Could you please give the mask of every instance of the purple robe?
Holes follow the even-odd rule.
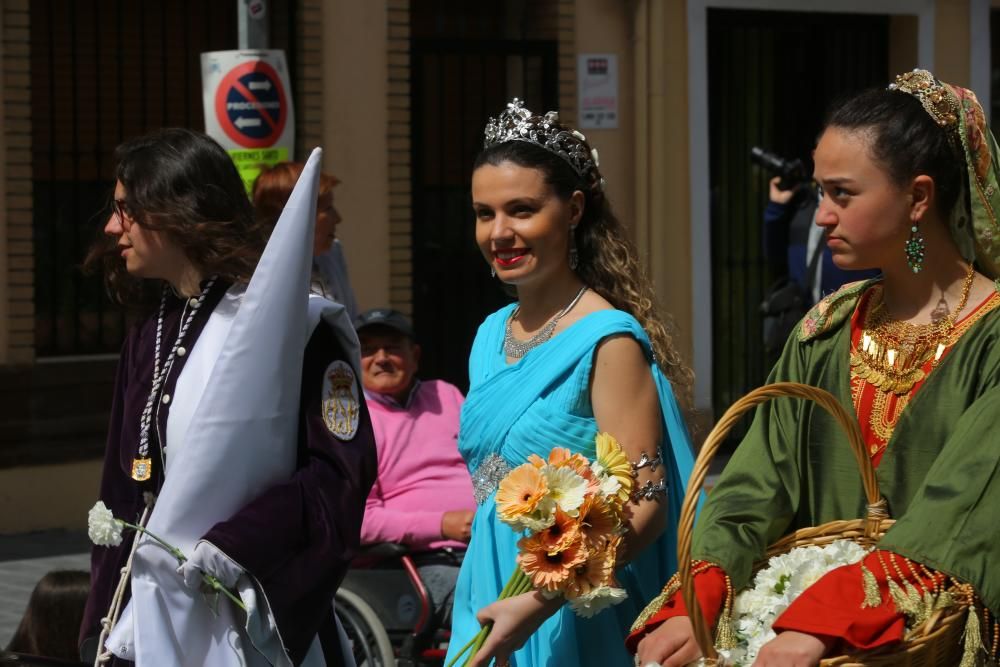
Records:
[[[319,635],[327,665],[341,665],[341,651],[332,612],[333,596],[360,544],[360,529],[367,496],[375,478],[377,467],[374,437],[367,407],[359,390],[361,410],[357,432],[348,442],[338,439],[328,430],[321,413],[324,370],[335,360],[350,361],[337,342],[332,328],[321,319],[309,340],[304,353],[296,471],[288,481],[268,489],[227,520],[214,525],[203,537],[248,570],[266,596],[287,652],[296,665],[302,662],[314,638]],[[162,447],[170,405],[156,397],[149,455],[153,461],[153,476],[145,483],[131,480],[131,467],[138,450],[140,418],[151,388],[156,326],[155,314],[132,328],[124,344],[119,362],[100,492],[100,498],[116,516],[136,523],[144,508],[143,491],[158,493],[164,482]],[[107,612],[134,538],[130,530],[119,547],[93,547],[91,571],[92,586],[81,629],[80,642],[100,635],[100,620]],[[216,283],[189,327],[182,345],[190,351],[229,285]],[[183,301],[170,297],[164,320],[160,360],[166,357],[178,331]],[[172,394],[188,355],[178,356],[159,394]],[[131,593],[127,589],[123,609]],[[116,657],[111,664],[123,664]]]

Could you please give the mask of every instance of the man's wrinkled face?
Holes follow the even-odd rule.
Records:
[[[363,329],[359,333],[361,348],[361,362],[364,388],[371,392],[390,395],[402,402],[413,383],[419,365],[420,347],[404,334],[387,327],[371,326]]]

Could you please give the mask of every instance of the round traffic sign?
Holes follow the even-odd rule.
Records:
[[[288,109],[286,95],[278,73],[268,63],[258,60],[243,63],[235,67],[224,76],[216,91],[215,100],[216,115],[220,126],[229,138],[240,145],[249,148],[262,148],[274,145],[281,135],[287,121]]]

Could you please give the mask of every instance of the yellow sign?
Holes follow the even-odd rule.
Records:
[[[252,192],[253,184],[263,167],[269,167],[280,162],[288,161],[288,148],[279,147],[259,149],[231,149],[227,151],[233,160],[240,174],[248,193]]]

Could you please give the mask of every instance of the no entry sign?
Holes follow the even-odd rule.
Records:
[[[283,84],[275,69],[262,60],[243,63],[235,67],[225,74],[216,90],[215,103],[215,112],[220,126],[233,141],[247,148],[269,147],[277,143],[288,117],[288,104]]]
[[[249,189],[262,166],[293,158],[294,134],[294,114],[288,73],[283,51],[270,50],[208,52],[202,54],[203,92],[206,132],[227,149],[237,165]]]

